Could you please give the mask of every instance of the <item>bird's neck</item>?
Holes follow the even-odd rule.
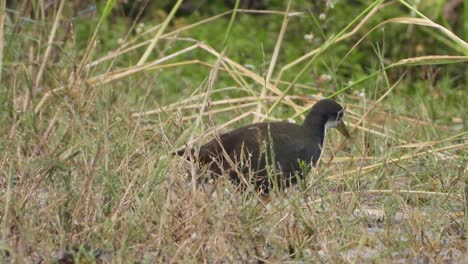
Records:
[[[319,144],[322,149],[326,133],[327,128],[326,126],[327,122],[327,118],[324,116],[318,115],[314,115],[316,116],[307,116],[307,117],[303,124],[307,131],[307,134],[311,136],[313,140],[318,141]]]

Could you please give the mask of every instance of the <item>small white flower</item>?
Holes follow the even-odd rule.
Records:
[[[319,16],[319,20],[325,20],[326,19],[326,15],[324,13],[320,13]]]
[[[294,119],[290,118],[288,118],[288,122],[291,123],[296,124],[296,121]]]
[[[142,32],[144,27],[144,23],[139,23],[136,28],[135,30],[137,34],[141,33]]]
[[[310,34],[305,34],[304,36],[304,40],[309,41],[307,42],[312,42],[313,38],[314,40],[314,36],[311,32]]]
[[[328,74],[322,74],[319,78],[320,80],[324,82],[328,82],[328,81],[332,80],[332,77]]]
[[[363,89],[361,89],[358,95],[360,97],[365,97],[365,90]]]

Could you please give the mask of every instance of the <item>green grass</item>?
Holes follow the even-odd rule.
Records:
[[[270,14],[229,13],[200,25],[195,24],[229,10],[221,4],[187,17],[146,16],[132,29],[133,19],[109,13],[114,1],[99,2],[97,12],[76,16],[68,31],[74,8],[66,1],[58,20],[59,4],[49,6],[42,17],[42,1],[37,1],[30,7],[22,1],[4,14],[0,101],[0,254],[3,262],[34,263],[41,259],[48,264],[66,255],[84,262],[132,263],[177,262],[367,262],[388,263],[402,261],[460,262],[466,257],[467,113],[468,108],[466,56],[468,51],[463,40],[457,41],[450,32],[462,37],[460,26],[454,28],[443,18],[440,0],[431,5],[419,4],[413,12],[405,6],[414,2],[336,1],[335,7],[311,6],[309,1],[291,1],[290,12],[304,12],[290,17],[282,40],[278,40],[286,8],[284,1],[272,1]],[[346,141],[334,131],[327,134],[327,147],[319,165],[308,177],[304,187],[271,194],[265,201],[250,191],[240,192],[224,176],[213,184],[213,194],[192,183],[192,176],[205,176],[206,171],[169,154],[193,139],[196,146],[212,137],[210,129],[217,126],[220,133],[263,118],[251,113],[257,111],[271,119],[293,119],[302,123],[303,113],[321,96],[332,96],[347,108],[346,120],[352,131],[352,140]],[[125,52],[128,47],[152,40],[157,44],[145,63],[165,60],[161,64],[137,66],[149,44]],[[414,24],[419,12],[446,28],[447,32]],[[270,83],[264,85],[277,45],[279,49]],[[321,51],[292,66],[288,65],[316,48]],[[372,31],[375,26],[396,17],[406,17],[402,23],[387,23]],[[339,42],[332,41],[353,29],[368,15],[356,31]],[[165,20],[170,23],[159,37],[155,31]],[[175,57],[169,57],[195,44],[200,45]],[[209,51],[221,53],[226,46],[223,61]],[[107,61],[99,59],[125,50]],[[157,6],[150,13],[163,14]],[[303,36],[313,33],[314,39],[306,40]],[[54,24],[58,26],[55,35],[50,35]],[[266,91],[268,101],[261,98],[262,91]],[[379,6],[375,13],[369,13],[373,6]],[[41,64],[45,69],[39,79]]]

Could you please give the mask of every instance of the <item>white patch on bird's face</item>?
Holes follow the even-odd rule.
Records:
[[[331,120],[331,119],[326,122],[325,127],[325,133],[328,128],[336,128],[341,121],[343,117],[344,113],[343,110],[341,110],[337,113],[336,120]]]
[[[326,133],[328,128],[333,128],[337,126],[338,125],[338,121],[336,120],[328,120],[325,125],[323,136],[321,144],[319,144],[320,152],[320,154],[316,164],[318,164],[319,160],[320,160],[322,155],[323,155],[325,147]]]
[[[339,122],[338,120],[328,120],[325,125],[325,131],[329,128],[334,128],[338,126]]]
[[[328,120],[325,125],[322,142],[319,144],[319,148],[321,149],[320,155],[317,161],[317,164],[320,159],[324,151],[325,147],[325,143],[326,133],[328,128],[336,128],[341,121],[341,120],[343,116],[343,112],[344,111],[340,110],[337,115],[337,119],[335,120]]]

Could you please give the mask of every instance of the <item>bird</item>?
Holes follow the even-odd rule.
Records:
[[[323,99],[315,103],[308,112],[302,125],[286,122],[260,122],[241,127],[215,137],[198,149],[192,148],[185,148],[173,153],[195,161],[206,167],[212,175],[228,175],[233,182],[245,186],[251,184],[259,191],[267,193],[276,185],[281,189],[289,187],[305,177],[312,167],[316,166],[323,152],[327,128],[335,128],[347,138],[351,137],[343,121],[345,112],[342,106],[333,100],[329,99]]]

